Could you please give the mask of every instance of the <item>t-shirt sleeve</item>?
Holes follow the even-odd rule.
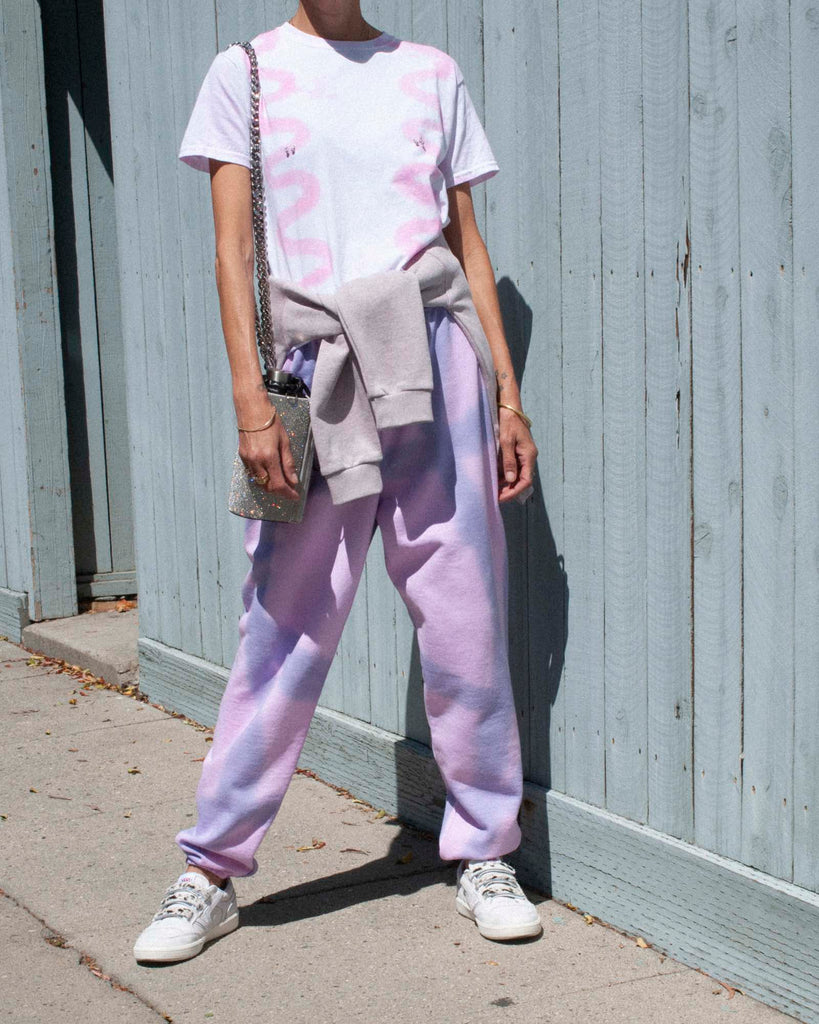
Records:
[[[180,146],[179,159],[198,170],[209,171],[209,159],[242,164],[250,169],[250,85],[248,60],[243,50],[234,46],[220,52],[214,58],[201,86]]]
[[[455,89],[448,102],[448,109],[444,111],[444,130],[447,147],[445,155],[439,164],[447,188],[467,182],[473,185],[483,182],[498,173],[499,167],[479,117],[476,111],[459,66],[455,62]]]

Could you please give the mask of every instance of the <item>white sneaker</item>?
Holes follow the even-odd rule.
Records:
[[[136,960],[172,962],[187,959],[199,954],[207,941],[226,934],[238,927],[239,919],[237,902],[232,880],[228,880],[224,889],[210,883],[204,875],[195,871],[185,871],[165,892],[158,911],[136,940],[133,950]]]
[[[461,861],[458,866],[457,877],[456,907],[459,913],[475,922],[481,935],[491,940],[507,940],[535,936],[543,930],[537,908],[529,901],[515,877],[515,869],[499,858],[481,861]]]

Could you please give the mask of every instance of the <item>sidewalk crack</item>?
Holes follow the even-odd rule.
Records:
[[[127,985],[118,980],[115,976],[105,973],[97,961],[88,954],[70,943],[58,932],[53,928],[39,915],[18,898],[0,888],[0,897],[5,897],[35,920],[46,930],[47,934],[43,936],[45,942],[58,948],[71,950],[78,956],[78,965],[83,967],[96,977],[105,982],[113,989],[130,994],[147,1008],[156,1014],[159,1019],[169,1024],[173,1024],[173,1018],[165,1013]]]

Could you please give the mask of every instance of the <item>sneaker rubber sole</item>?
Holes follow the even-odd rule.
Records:
[[[140,962],[144,961],[155,962],[172,962],[186,960],[199,954],[207,943],[231,932],[237,928],[239,923],[239,915],[238,910],[209,933],[196,940],[184,945],[168,946],[164,947],[159,945],[143,946],[135,945],[133,951],[136,960]]]
[[[504,941],[537,936],[542,932],[542,923],[538,920],[530,924],[500,925],[488,925],[478,922],[472,909],[461,898],[456,896],[456,908],[459,914],[475,922],[481,935],[488,939],[496,941]]]

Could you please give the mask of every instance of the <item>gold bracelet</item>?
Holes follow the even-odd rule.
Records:
[[[270,418],[263,426],[256,428],[247,428],[237,427],[238,430],[242,432],[257,432],[265,429],[269,427],[274,422],[276,415],[276,411],[273,407],[273,412]]]
[[[498,407],[506,408],[514,412],[526,424],[527,428],[531,428],[532,421],[523,411],[505,403],[498,403]]]

